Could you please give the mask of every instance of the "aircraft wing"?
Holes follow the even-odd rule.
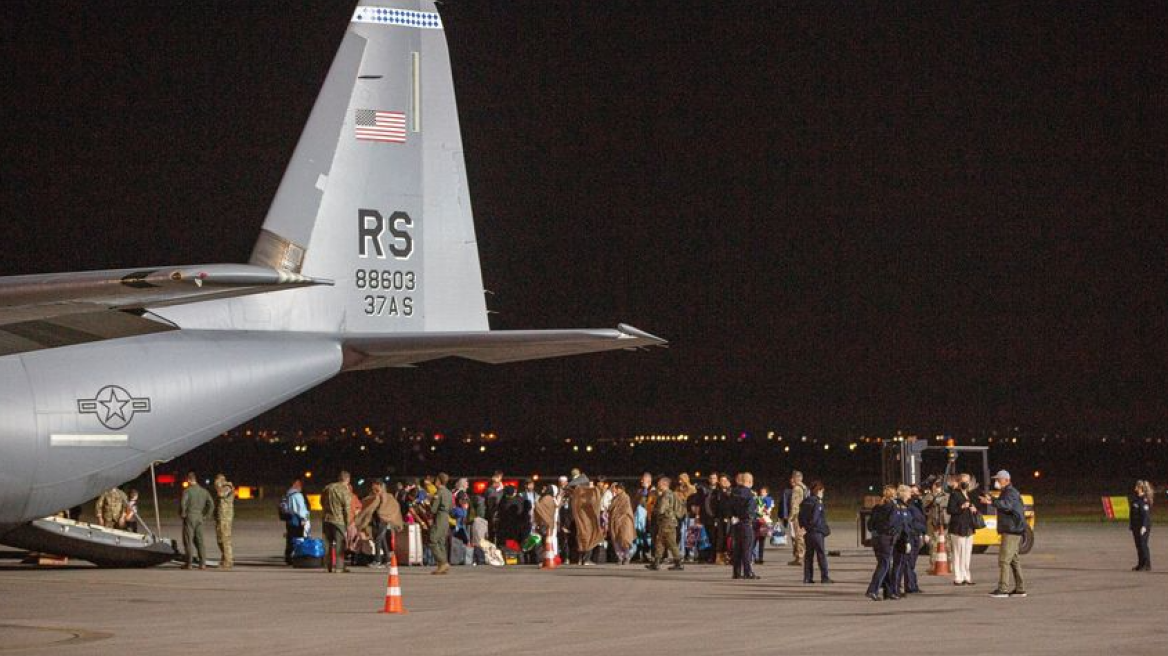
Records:
[[[172,325],[140,316],[144,308],[162,307],[322,284],[331,285],[331,281],[311,278],[262,266],[229,264],[129,269],[0,277],[0,355],[175,329]]]
[[[475,332],[378,334],[369,336],[347,335],[344,340],[346,369],[355,370],[407,366],[448,357],[455,357],[493,364],[497,364],[622,349],[629,350],[668,344],[665,340],[621,323],[617,329],[482,331]]]

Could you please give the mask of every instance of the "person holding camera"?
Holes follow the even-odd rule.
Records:
[[[997,530],[1001,537],[1001,544],[999,550],[999,567],[1000,571],[998,587],[989,594],[994,598],[1017,597],[1024,598],[1026,595],[1019,555],[1019,551],[1026,525],[1023,503],[1019,492],[1012,486],[1009,472],[1002,470],[993,476],[995,486],[1000,492],[996,499],[983,494],[980,499],[982,503],[993,506],[997,511]],[[1011,588],[1011,577],[1014,583]]]
[[[973,538],[977,528],[976,524],[980,518],[980,512],[973,500],[973,491],[975,487],[971,475],[964,473],[959,476],[957,488],[948,495],[947,512],[949,516],[948,531],[953,547],[954,586],[975,585],[971,578],[970,565],[972,556]]]

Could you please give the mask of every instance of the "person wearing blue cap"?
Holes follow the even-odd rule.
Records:
[[[1019,551],[1026,525],[1023,502],[1017,489],[1012,486],[1009,472],[1002,470],[993,476],[994,487],[1000,491],[996,499],[983,494],[981,498],[982,503],[993,506],[997,511],[997,530],[1001,537],[1001,544],[999,550],[999,582],[996,589],[990,593],[991,597],[997,598],[1014,597],[1027,597],[1020,563]]]

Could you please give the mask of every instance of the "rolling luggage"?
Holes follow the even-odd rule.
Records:
[[[423,565],[423,548],[421,528],[415,524],[407,524],[402,530],[396,533],[394,548],[399,564],[404,566],[409,565]]]
[[[292,566],[295,568],[319,568],[323,567],[323,560],[325,553],[325,549],[323,540],[316,538],[293,538]]]

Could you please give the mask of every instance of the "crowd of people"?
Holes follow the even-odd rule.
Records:
[[[756,490],[752,474],[711,473],[706,481],[695,484],[684,472],[675,479],[645,473],[635,485],[574,471],[541,488],[531,479],[518,486],[505,486],[502,472],[495,472],[482,494],[472,494],[468,479],[458,479],[451,487],[446,474],[402,481],[388,489],[382,481],[373,481],[369,495],[358,499],[345,473],[322,494],[329,568],[344,572],[351,564],[385,567],[396,536],[421,533],[419,563],[435,566],[434,574],[446,574],[453,564],[539,563],[548,550],[560,561],[587,567],[604,561],[624,565],[640,560],[648,569],[682,570],[689,563],[731,564],[734,579],[759,579],[753,565],[763,561],[768,543],[791,548],[790,565],[802,567],[804,584],[814,584],[817,566],[820,584],[831,584],[826,539],[831,533],[823,503],[825,486],[816,480],[805,485],[800,471],[791,472],[790,485],[775,499],[764,486]],[[877,563],[866,595],[872,600],[893,600],[921,592],[917,577],[917,559],[927,543],[934,559],[941,546],[953,564],[953,586],[975,586],[970,571],[974,533],[985,526],[983,512],[993,506],[1001,539],[999,583],[990,594],[995,597],[1026,597],[1019,551],[1026,524],[1024,506],[1006,471],[992,477],[997,495],[983,494],[970,474],[930,477],[923,486],[887,486],[867,522]],[[1147,553],[1152,492],[1142,480],[1132,498],[1132,525],[1142,569],[1150,568]],[[281,503],[295,510],[288,523],[286,557],[291,563],[292,539],[304,535],[309,515],[298,480]]]
[[[806,485],[799,470],[791,473],[788,486],[775,498],[765,486],[755,489],[752,473],[714,473],[695,484],[685,472],[674,478],[644,473],[635,484],[589,476],[576,469],[548,485],[529,478],[520,486],[505,485],[503,473],[497,470],[481,493],[473,493],[468,478],[452,481],[445,473],[397,482],[391,487],[380,479],[372,481],[365,497],[358,496],[347,471],[322,490],[324,562],[329,571],[344,572],[353,566],[386,567],[400,540],[405,540],[409,561],[435,567],[433,575],[447,574],[451,565],[538,564],[549,558],[586,567],[606,561],[625,566],[637,560],[650,570],[682,570],[687,563],[731,564],[733,579],[759,579],[753,564],[764,562],[767,545],[790,547],[790,565],[802,567],[804,584],[814,584],[817,566],[820,584],[831,584],[826,539],[831,533],[824,505],[825,484],[815,480]],[[894,600],[920,592],[916,562],[926,544],[935,560],[942,549],[952,564],[954,586],[975,586],[970,571],[974,534],[987,525],[982,514],[992,506],[1000,536],[999,578],[993,598],[1027,596],[1019,553],[1027,522],[1021,496],[1004,469],[991,478],[997,494],[979,492],[977,481],[969,474],[929,477],[922,486],[885,486],[866,523],[877,564],[866,593],[873,601]],[[186,568],[207,566],[202,536],[202,523],[214,516],[222,568],[231,569],[234,486],[220,473],[208,492],[190,472],[180,502]],[[278,512],[285,525],[285,562],[293,564],[295,543],[312,534],[311,514],[301,481],[296,479],[281,499]],[[1154,492],[1149,482],[1140,480],[1129,497],[1130,525],[1137,551],[1136,571],[1150,571],[1149,543]],[[138,531],[137,493],[113,488],[97,498],[97,521],[100,525]]]

